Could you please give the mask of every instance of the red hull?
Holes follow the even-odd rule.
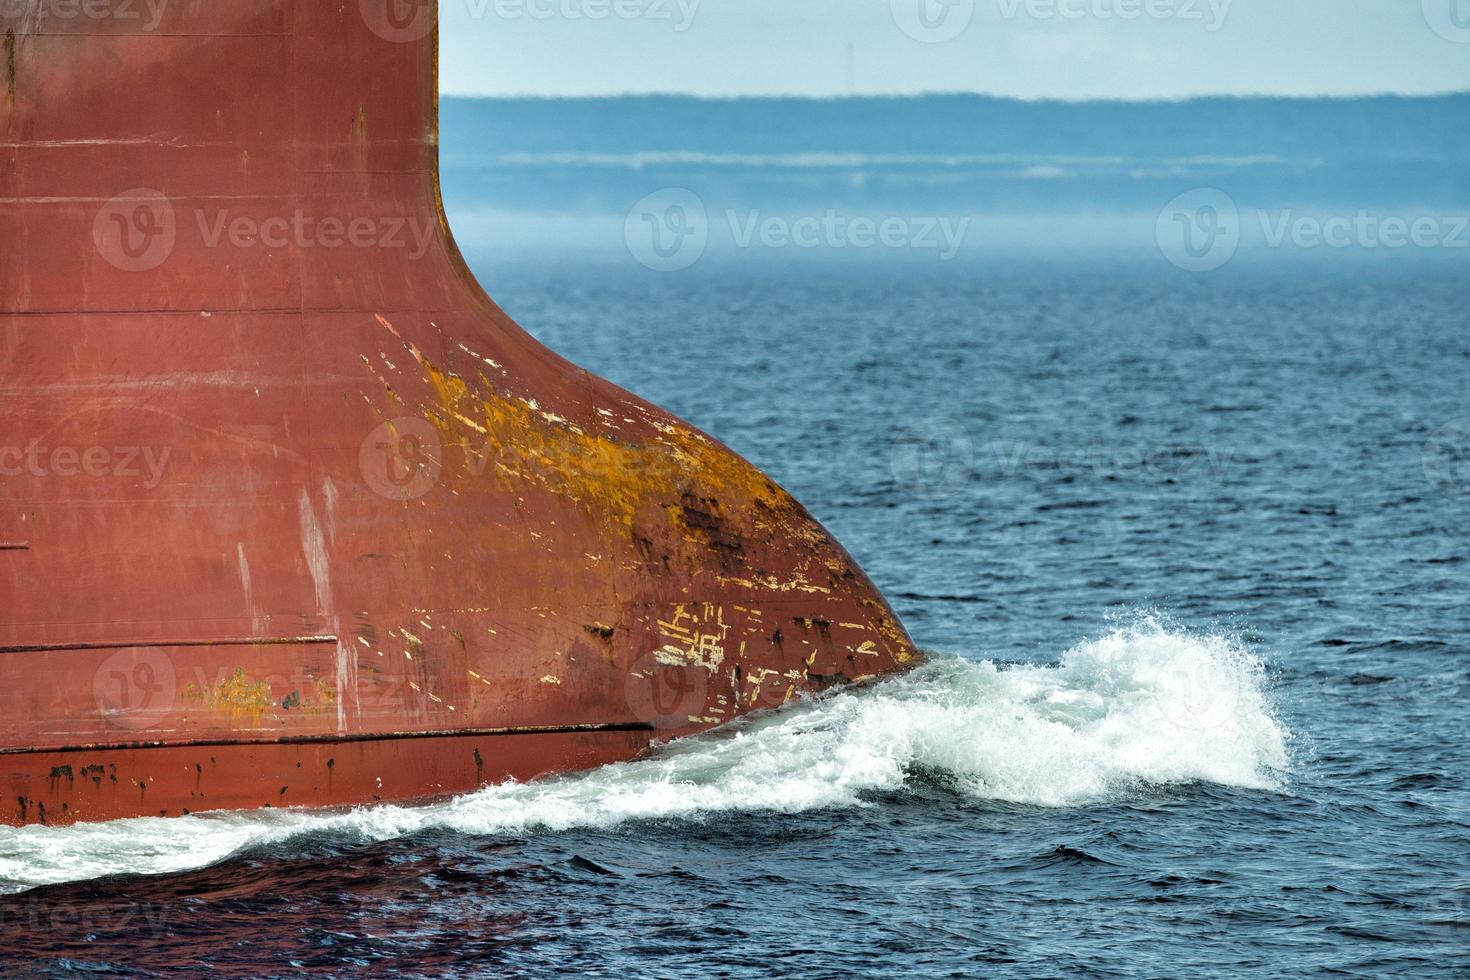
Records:
[[[380,0],[330,4],[276,0],[90,5],[27,0],[0,6],[0,488],[0,792],[0,823],[52,823],[266,806],[333,805],[436,796],[634,757],[655,740],[698,732],[802,694],[902,669],[913,647],[886,603],[843,549],[786,493],[715,440],[542,348],[483,295],[454,246],[437,194],[435,6]]]
[[[650,746],[650,733],[631,731],[461,734],[273,744],[223,742],[141,749],[48,752],[24,756],[7,766],[7,775],[34,790],[13,800],[6,824],[64,824],[152,815],[174,816],[213,810],[241,810],[265,807],[325,807],[446,798],[510,779],[525,782],[552,774],[590,768],[632,758]]]

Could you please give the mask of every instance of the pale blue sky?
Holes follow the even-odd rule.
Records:
[[[1173,98],[1204,94],[1301,94],[1420,93],[1470,89],[1470,0],[442,0],[442,87],[449,94],[585,95],[631,92],[690,92],[704,95],[892,93],[963,91],[1036,98]]]

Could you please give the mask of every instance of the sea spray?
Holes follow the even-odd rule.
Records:
[[[1069,650],[1054,666],[1003,665],[940,656],[910,674],[865,690],[844,692],[667,747],[651,758],[536,784],[499,786],[441,804],[421,807],[382,806],[341,813],[274,811],[137,820],[64,828],[0,829],[0,892],[124,873],[161,874],[207,866],[247,849],[325,832],[367,842],[389,840],[426,830],[446,829],[479,836],[609,827],[637,820],[693,820],[740,811],[799,812],[872,806],[874,795],[903,789],[920,772],[942,774],[955,791],[972,799],[1058,808],[1122,798],[1142,786],[1204,782],[1260,790],[1277,790],[1289,760],[1289,734],[1272,711],[1263,663],[1235,638],[1190,633],[1146,616]]]

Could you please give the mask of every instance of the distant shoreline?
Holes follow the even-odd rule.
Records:
[[[1335,103],[1400,101],[1418,102],[1470,97],[1470,90],[1447,90],[1442,92],[1409,94],[1387,92],[1356,95],[1280,95],[1265,93],[1230,95],[1200,95],[1169,99],[1123,99],[1111,98],[1089,99],[1028,98],[959,91],[939,91],[917,94],[847,94],[824,96],[793,94],[771,95],[702,95],[690,93],[630,92],[613,95],[542,95],[531,93],[512,95],[485,95],[445,92],[440,96],[443,101],[513,103],[588,103],[662,101],[677,101],[697,103],[873,103],[918,102],[934,100],[968,100],[1029,106],[1175,106],[1227,102],[1256,103],[1266,102]]]
[[[751,226],[775,234],[840,224],[967,228],[968,250],[1035,247],[1156,248],[1156,237],[1177,224],[1179,202],[1212,202],[1200,220],[1212,220],[1223,210],[1243,249],[1337,255],[1339,242],[1388,254],[1400,238],[1428,243],[1409,250],[1417,254],[1464,256],[1462,222],[1470,207],[1470,92],[1430,97],[1321,98],[1213,98],[1179,102],[1036,102],[968,95],[892,98],[712,100],[684,95],[572,99],[443,99],[440,145],[445,197],[466,238],[481,244],[531,242],[622,247],[627,217],[635,207],[673,195],[688,201],[708,227],[710,249],[739,246]]]

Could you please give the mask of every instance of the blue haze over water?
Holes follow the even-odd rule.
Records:
[[[933,662],[908,678],[798,708],[582,778],[494,789],[442,806],[328,814],[234,815],[1,834],[0,958],[51,975],[144,975],[183,963],[232,975],[635,976],[1463,976],[1470,968],[1470,764],[1465,703],[1470,691],[1470,332],[1470,250],[1438,246],[1286,248],[1251,241],[1208,272],[1159,236],[1167,202],[1198,188],[1220,188],[1241,210],[1453,220],[1468,208],[1466,99],[1340,103],[1213,102],[1194,106],[1031,106],[960,99],[826,105],[630,101],[605,104],[445,103],[445,195],[460,241],[490,293],[548,345],[711,431],[769,471],[829,525],[885,591]],[[995,236],[945,259],[925,248],[739,247],[720,241],[674,255],[677,272],[651,269],[635,203],[671,187],[690,191],[716,223],[727,208],[773,215],[970,216]]]
[[[972,255],[1033,251],[1154,250],[1157,215],[1176,197],[1199,188],[1221,189],[1240,211],[1243,246],[1268,245],[1284,217],[1403,219],[1470,214],[1470,93],[1431,98],[1311,99],[1210,99],[1178,103],[1030,103],[966,95],[897,99],[711,101],[672,97],[571,100],[445,100],[442,129],[444,186],[460,235],[486,246],[617,249],[629,209],[646,195],[671,187],[695,193],[708,211],[712,249],[737,243],[728,214],[765,216],[812,217],[835,211],[848,219],[913,215],[969,221],[963,251]],[[1371,231],[1350,237],[1372,249],[1380,236]],[[1450,226],[1443,234],[1470,243],[1470,235]]]

